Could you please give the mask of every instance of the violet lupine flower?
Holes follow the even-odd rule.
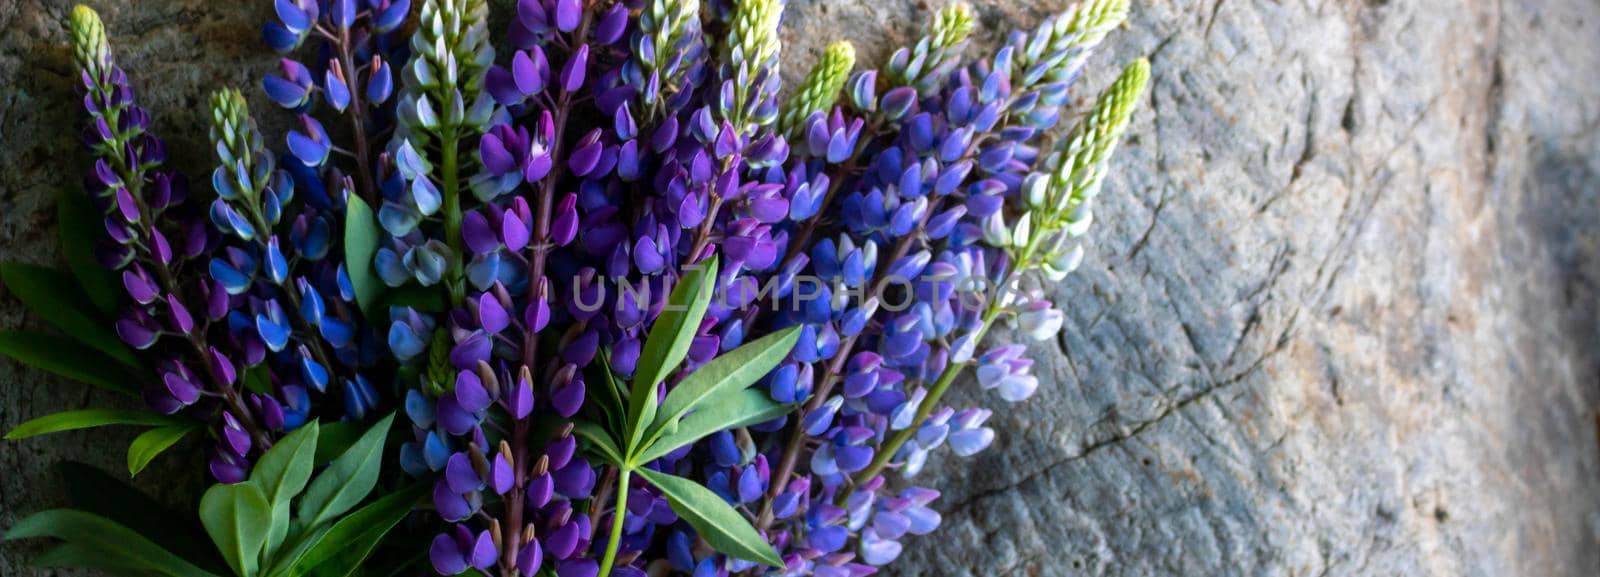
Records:
[[[75,54],[84,92],[83,102],[91,119],[84,138],[97,157],[86,186],[107,216],[105,223],[110,242],[99,249],[101,263],[121,272],[124,285],[133,302],[114,327],[124,342],[150,356],[158,372],[143,394],[154,411],[171,414],[197,403],[222,405],[210,470],[220,482],[239,482],[247,476],[250,455],[271,444],[270,431],[282,428],[282,405],[271,396],[245,393],[231,351],[238,350],[214,324],[225,320],[230,308],[230,296],[221,281],[195,276],[214,247],[213,232],[207,228],[204,214],[185,204],[189,192],[183,175],[160,168],[165,160],[164,145],[149,130],[150,116],[136,104],[127,76],[114,62],[101,20],[91,8],[75,6],[71,18]],[[214,394],[215,402],[202,397],[202,390]]]

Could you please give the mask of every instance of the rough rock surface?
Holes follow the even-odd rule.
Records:
[[[924,475],[944,492],[945,527],[932,538],[912,539],[890,575],[1594,575],[1600,572],[1600,458],[1596,408],[1600,401],[1600,234],[1600,4],[1585,0],[1135,0],[1135,15],[1092,65],[1079,97],[1103,87],[1117,67],[1144,53],[1153,59],[1153,82],[1099,205],[1090,259],[1077,275],[1050,289],[1069,312],[1064,334],[1032,348],[1044,384],[1034,400],[996,412],[997,446],[973,460],[940,459]],[[51,191],[77,182],[65,20],[67,1],[0,0],[0,257],[37,261],[55,260]],[[92,1],[105,15],[123,57],[184,167],[203,164],[203,93],[219,83],[245,84],[272,65],[253,40],[270,3]],[[932,7],[916,0],[791,1],[785,31],[787,75],[794,79],[830,39],[849,38],[872,63],[915,32]],[[119,468],[127,431],[105,431],[0,445],[0,526],[61,501],[48,466],[61,457]],[[48,411],[110,401],[6,361],[0,364],[0,429]],[[1064,7],[1066,0],[981,0],[980,48],[993,45],[1007,30]],[[154,473],[168,499],[182,499],[199,481],[172,472],[197,465],[167,455]],[[23,558],[37,549],[7,544],[0,551],[0,575],[30,575]],[[14,299],[0,298],[0,327],[28,324]]]

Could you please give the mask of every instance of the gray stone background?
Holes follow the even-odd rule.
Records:
[[[933,538],[913,539],[889,575],[1276,575],[1590,576],[1600,574],[1600,309],[1596,289],[1600,250],[1600,2],[1587,0],[1135,0],[1134,15],[1092,65],[1077,96],[1084,100],[1138,54],[1152,58],[1153,82],[1103,193],[1088,263],[1052,291],[1069,313],[1060,338],[1032,347],[1044,385],[1030,402],[1001,410],[990,423],[1002,433],[994,448],[971,460],[943,459],[925,473],[944,492],[945,527]],[[53,263],[53,190],[77,184],[84,156],[77,147],[64,0],[0,0],[0,257]],[[273,62],[255,40],[270,2],[89,0],[107,19],[120,55],[183,167],[202,173],[204,92],[220,84],[251,85]],[[791,0],[786,21],[786,76],[794,80],[831,39],[850,38],[870,63],[911,37],[939,0]],[[66,457],[120,470],[130,432],[113,429],[0,445],[0,527],[62,500],[49,464]],[[0,430],[46,412],[116,401],[9,362],[0,362]],[[979,49],[991,48],[1008,29],[1064,8],[1066,0],[979,0]],[[144,480],[172,501],[196,493],[198,463],[168,454]],[[38,575],[23,563],[38,548],[7,543],[0,551],[0,575]],[[0,290],[0,327],[31,326],[18,304]]]

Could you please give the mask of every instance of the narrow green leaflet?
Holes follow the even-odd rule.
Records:
[[[671,292],[663,309],[652,326],[643,345],[635,373],[629,401],[629,434],[628,447],[630,451],[636,448],[643,437],[644,430],[653,422],[656,409],[656,387],[685,357],[711,300],[718,268],[718,260],[714,257],[703,266],[689,268]]]
[[[280,440],[257,461],[251,472],[250,481],[258,485],[270,503],[287,502],[304,489],[310,478],[314,465],[313,459],[318,441],[319,424],[312,420]]]
[[[63,540],[73,545],[72,549],[45,560],[59,563],[70,562],[75,557],[91,553],[98,553],[131,565],[143,574],[177,577],[216,577],[155,544],[138,533],[103,517],[86,512],[66,509],[55,509],[34,514],[16,523],[5,535],[5,540],[12,540],[37,537],[50,537]]]
[[[62,250],[70,269],[95,307],[102,313],[108,315],[118,312],[127,297],[124,289],[116,273],[100,264],[94,253],[94,240],[104,233],[103,216],[89,201],[88,196],[81,191],[69,188],[61,190],[57,199],[57,221]]]
[[[710,405],[699,409],[683,419],[675,429],[663,435],[637,454],[634,462],[641,465],[652,461],[715,432],[765,422],[782,416],[794,410],[794,406],[773,402],[763,390],[745,389]]]
[[[122,577],[161,577],[164,573],[149,568],[140,560],[122,551],[109,551],[74,542],[66,542],[57,544],[29,561],[30,566],[40,568],[67,568],[88,569]]]
[[[383,285],[376,277],[373,265],[380,237],[377,222],[372,208],[358,195],[350,195],[348,200],[344,236],[344,253],[347,272],[355,291],[358,304],[363,311],[370,312],[381,296]]]
[[[271,520],[267,540],[262,552],[263,564],[269,560],[286,537],[290,527],[291,500],[305,488],[311,477],[320,428],[318,423],[313,420],[283,438],[261,457],[251,472],[250,481],[261,488],[271,507]]]
[[[130,475],[136,476],[140,472],[157,456],[169,448],[198,427],[198,423],[186,423],[186,424],[166,426],[148,430],[136,437],[129,447],[127,457],[127,463]]]
[[[376,483],[381,463],[385,441],[394,417],[393,412],[372,427],[353,445],[312,481],[298,505],[296,519],[305,526],[313,528],[322,525],[355,506],[369,494]]]
[[[298,577],[306,575],[316,575],[326,577],[345,577],[354,573],[368,557],[387,533],[409,514],[430,485],[416,483],[403,489],[380,498],[336,522],[294,559],[286,559],[288,569],[281,573],[281,577]]]
[[[243,383],[246,389],[259,394],[268,395],[274,394],[273,387],[271,381],[270,370],[266,363],[262,363],[248,369],[243,372]]]
[[[315,452],[315,462],[319,464],[329,462],[341,455],[357,441],[365,431],[360,427],[361,423],[353,421],[339,421],[320,425],[319,436]]]
[[[656,435],[692,410],[700,409],[707,399],[726,399],[731,393],[748,388],[762,378],[782,361],[794,347],[799,335],[799,326],[779,331],[719,356],[686,377],[666,396],[652,426],[651,434]]]
[[[164,427],[186,425],[190,423],[180,418],[158,414],[146,411],[110,409],[85,409],[60,412],[33,419],[23,423],[6,434],[5,439],[10,440],[23,439],[44,434],[110,425],[139,425]]]
[[[637,472],[662,492],[675,512],[686,521],[716,550],[737,558],[778,567],[784,566],[782,558],[757,532],[739,512],[710,490],[693,481],[641,467]]]
[[[426,287],[418,285],[403,285],[405,286],[384,290],[378,300],[378,304],[385,306],[405,306],[423,312],[439,313],[449,310],[449,296],[440,286]]]
[[[130,396],[138,396],[140,392],[138,381],[140,373],[119,369],[121,365],[112,359],[68,339],[45,333],[14,331],[0,331],[0,353],[10,357],[22,363],[77,381],[109,391]]]
[[[597,357],[602,371],[602,381],[599,386],[593,388],[598,392],[591,396],[594,406],[598,408],[605,420],[605,424],[608,430],[620,431],[619,436],[626,433],[624,427],[626,407],[622,398],[625,386],[614,373],[610,365],[609,360],[611,353],[610,349],[603,349]]]
[[[83,304],[88,298],[81,290],[73,277],[59,270],[31,264],[9,262],[0,264],[0,278],[9,290],[33,312],[70,337],[89,346],[126,365],[137,368],[142,366],[129,347],[123,343],[111,328],[111,324],[85,314]]]
[[[588,421],[574,421],[574,433],[579,437],[585,440],[599,452],[602,457],[612,464],[622,466],[625,462],[621,452],[610,435],[601,425]]]
[[[260,488],[252,482],[231,484],[217,484],[208,489],[200,503],[200,517],[207,532],[237,577],[255,577],[258,566],[258,556],[267,539],[271,512],[271,507]]]

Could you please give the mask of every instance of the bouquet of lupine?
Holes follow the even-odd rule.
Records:
[[[492,34],[487,0],[277,0],[262,37],[283,59],[258,88],[299,122],[282,138],[261,133],[241,91],[221,88],[209,102],[215,168],[200,187],[163,165],[165,153],[93,10],[77,7],[71,21],[91,162],[84,190],[64,194],[58,206],[69,272],[12,263],[3,269],[6,286],[62,334],[0,334],[0,352],[76,380],[144,398],[148,411],[92,409],[47,415],[16,428],[7,438],[111,424],[151,426],[129,446],[130,474],[191,434],[201,437],[215,484],[199,499],[199,525],[126,510],[155,508],[129,488],[117,502],[74,492],[74,508],[37,513],[9,530],[6,538],[51,537],[61,541],[35,562],[141,575],[347,575],[358,572],[597,576],[870,575],[896,559],[904,537],[937,530],[937,483],[916,478],[938,447],[969,457],[993,442],[989,408],[948,406],[944,395],[966,375],[1007,403],[1028,399],[1038,386],[1023,345],[984,339],[1000,323],[1017,335],[1045,339],[1062,329],[1062,313],[1028,279],[1059,280],[1077,267],[1109,159],[1148,81],[1148,64],[1135,61],[1071,122],[1063,122],[1073,83],[1103,38],[1126,18],[1129,0],[1085,0],[980,58],[966,54],[974,17],[963,3],[941,8],[915,44],[897,50],[881,68],[858,70],[850,43],[831,44],[798,88],[780,85],[782,0],[519,0],[503,36]],[[216,548],[192,546],[202,529]]]

